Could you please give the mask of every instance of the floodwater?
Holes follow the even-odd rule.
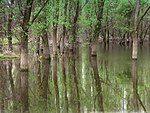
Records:
[[[6,61],[0,61],[0,113],[19,113],[29,110],[30,113],[77,113],[112,112],[143,112],[145,111],[150,112],[150,46],[144,46],[139,49],[139,54],[138,61],[134,60],[131,60],[131,47],[122,47],[118,45],[110,45],[109,50],[100,45],[97,51],[97,56],[90,57],[90,53],[89,44],[84,44],[78,47],[77,47],[75,52],[67,50],[63,55],[58,55],[57,59],[53,58],[51,61],[43,59],[40,57],[35,57],[31,56],[29,63],[29,72],[21,74],[19,67],[19,60],[17,59]],[[58,62],[55,64],[54,60]],[[53,69],[56,68],[57,70]]]

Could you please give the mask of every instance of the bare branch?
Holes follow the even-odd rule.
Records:
[[[127,1],[129,2],[131,6],[134,6],[130,0]]]
[[[139,26],[141,22],[146,15],[150,9],[150,5],[145,11],[141,17],[138,23],[138,27]]]
[[[47,0],[43,5],[41,8],[33,18],[30,24],[30,27],[32,25],[39,15],[44,8],[47,4],[49,0]]]

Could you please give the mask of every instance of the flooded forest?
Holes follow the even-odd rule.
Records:
[[[150,0],[0,0],[0,113],[106,113],[110,112],[127,113],[129,112],[150,113]]]

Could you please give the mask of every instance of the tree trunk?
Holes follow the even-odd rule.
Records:
[[[108,14],[108,10],[107,8],[106,19],[106,23],[105,34],[104,38],[105,36],[104,41],[104,45],[107,49],[109,45],[109,27]]]
[[[15,89],[15,94],[16,100],[15,101],[16,105],[14,110],[15,110],[16,113],[20,113],[21,111],[20,102],[21,104],[21,78],[20,74],[21,76],[20,67],[20,60],[16,59],[18,60],[15,60],[15,65],[16,69],[15,70],[16,74],[16,78],[15,81],[16,81],[14,85]]]
[[[149,47],[150,45],[150,29],[149,32],[149,38],[148,36],[149,40],[148,38],[149,42]]]
[[[11,88],[12,95],[13,105],[13,109],[15,112],[16,108],[16,96],[14,84],[14,81],[12,73],[12,60],[8,61],[8,74]]]
[[[8,46],[10,51],[14,50],[13,49],[12,40],[12,22],[13,14],[13,10],[14,0],[11,0],[10,7],[10,12],[8,16]]]
[[[5,96],[4,91],[5,93],[4,88],[4,83],[5,79],[4,76],[5,76],[4,72],[4,68],[3,61],[0,61],[0,113],[4,113],[4,94]]]
[[[53,3],[55,4],[54,9],[53,18],[56,19],[56,22],[53,22],[53,35],[52,40],[53,44],[52,42],[53,46],[53,57],[52,62],[53,72],[52,70],[53,74],[54,86],[55,93],[55,97],[56,103],[55,102],[56,108],[58,113],[60,112],[59,93],[58,83],[57,70],[57,32],[58,26],[59,12],[59,0],[57,0]]]
[[[136,0],[135,14],[134,17],[134,30],[132,34],[133,43],[132,48],[132,59],[137,59],[138,47],[138,19],[140,8],[140,0]]]
[[[0,4],[0,10],[1,8],[0,15],[0,53],[4,52],[3,51],[3,43],[2,42],[4,33],[3,30],[3,22],[4,24],[3,17],[3,12],[4,8],[3,5],[5,4]]]
[[[65,41],[66,31],[66,25],[64,24],[63,27],[63,31],[61,43],[60,49],[61,47],[61,53],[64,53],[65,42],[63,41]],[[65,0],[64,11],[64,23],[68,20],[67,19],[67,12],[68,0]]]
[[[132,34],[133,43],[132,44],[132,74],[133,90],[133,103],[134,111],[138,112],[137,111],[139,110],[138,103],[138,91],[137,87],[138,83],[138,75],[137,71],[138,71],[137,65],[137,61],[138,47],[138,20],[140,8],[140,0],[136,0],[135,10],[134,21],[134,30]]]
[[[42,73],[40,73],[40,66],[39,68],[40,64],[39,63],[41,62],[37,62],[38,64],[38,68],[37,72],[38,76],[38,84],[39,88],[38,86],[39,92],[39,96],[42,97],[40,102],[41,104],[41,110],[42,108],[45,112],[47,109],[47,105],[48,91],[48,83],[50,71],[50,60],[48,59],[43,59],[42,62]]]
[[[55,102],[56,108],[58,113],[60,112],[60,106],[59,103],[60,105],[59,100],[59,92],[58,83],[57,70],[57,59],[58,61],[57,56],[58,55],[54,56],[53,57],[53,74],[54,86],[55,94],[56,104]]]
[[[21,34],[22,35],[21,38],[21,53],[20,58],[21,64],[20,62],[21,76],[21,95],[22,111],[25,112],[29,112],[29,106],[28,97],[29,99],[28,94],[28,36],[29,24],[31,13],[32,8],[33,0],[27,0],[26,3],[25,9],[23,17],[22,31],[23,30]]]
[[[72,29],[71,33],[72,31],[72,39],[73,37],[71,44],[71,49],[75,50],[73,49],[75,49],[75,45],[77,36],[77,23],[79,16],[79,11],[80,7],[79,0],[77,0],[76,4],[75,15],[73,19],[72,27],[71,31]]]
[[[76,65],[75,61],[76,61],[74,52],[71,50],[69,51],[70,59],[70,63],[69,61],[70,65],[70,69],[69,67],[70,75],[70,77],[72,81],[71,80],[72,84],[71,82],[72,87],[71,98],[71,103],[73,103],[72,107],[73,106],[74,107],[73,110],[75,110],[79,113],[80,113],[80,97],[79,88],[78,84],[79,86],[78,81],[76,69],[76,67],[75,63]]]
[[[43,46],[43,58],[45,59],[49,59],[50,61],[50,52],[49,45],[48,41],[49,43],[48,38],[47,31],[45,30],[44,29],[42,38]]]
[[[59,0],[56,0],[55,3],[54,11],[53,16],[54,19],[56,19],[56,22],[53,22],[53,35],[52,39],[53,43],[53,55],[56,55],[57,53],[57,29],[58,25],[59,13]]]
[[[98,14],[96,14],[97,16],[97,23],[95,24],[93,37],[92,38],[91,52],[91,55],[96,56],[97,44],[100,32],[101,25],[103,14],[104,0],[98,0],[98,1],[97,5],[98,9],[96,13]]]
[[[47,109],[47,105],[48,89],[48,83],[50,71],[50,52],[48,40],[47,30],[45,28],[43,31],[42,40],[43,48],[43,52],[42,67],[43,73],[41,73],[39,71],[40,71],[40,67],[39,66],[38,68],[38,74],[39,76],[37,77],[40,77],[40,81],[41,79],[39,86],[40,84],[40,92],[39,90],[40,95],[42,98],[42,108],[45,112]],[[46,24],[46,17],[44,17],[45,20],[43,20]],[[40,66],[40,64],[38,65]],[[41,76],[39,75],[41,74]]]
[[[67,113],[68,113],[68,104],[67,89],[67,82],[66,78],[67,78],[66,74],[65,59],[65,55],[64,48],[65,50],[64,46],[65,48],[65,43],[64,43],[66,35],[66,27],[64,23],[63,28],[63,34],[61,44],[61,48],[60,46],[62,55],[61,59],[61,63],[62,71],[63,78],[64,92],[65,106],[66,109],[65,109]],[[64,22],[66,22],[67,16],[67,12],[68,0],[65,0],[64,11],[64,18],[65,16]]]
[[[65,59],[65,53],[63,53],[61,59],[62,75],[63,75],[63,83],[64,87],[63,85],[64,92],[65,106],[66,109],[65,109],[67,113],[68,113],[68,102],[67,89],[67,78],[66,73],[66,69],[65,65],[66,67],[65,62],[66,64]]]
[[[138,70],[137,65],[137,60],[132,60],[132,76],[133,90],[133,107],[135,112],[138,112],[139,111],[139,107],[138,96],[138,75],[137,70],[138,72],[137,68]]]

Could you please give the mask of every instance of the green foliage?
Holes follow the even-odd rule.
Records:
[[[133,13],[134,7],[132,4],[134,3],[132,1],[131,4],[127,1],[126,0],[122,0],[122,2],[121,0],[116,10],[117,13],[122,16],[126,18],[130,18],[132,13]]]
[[[41,35],[41,34],[43,30],[44,28],[45,30],[45,24],[42,22],[35,22],[32,26],[31,30],[32,29],[34,35]]]

